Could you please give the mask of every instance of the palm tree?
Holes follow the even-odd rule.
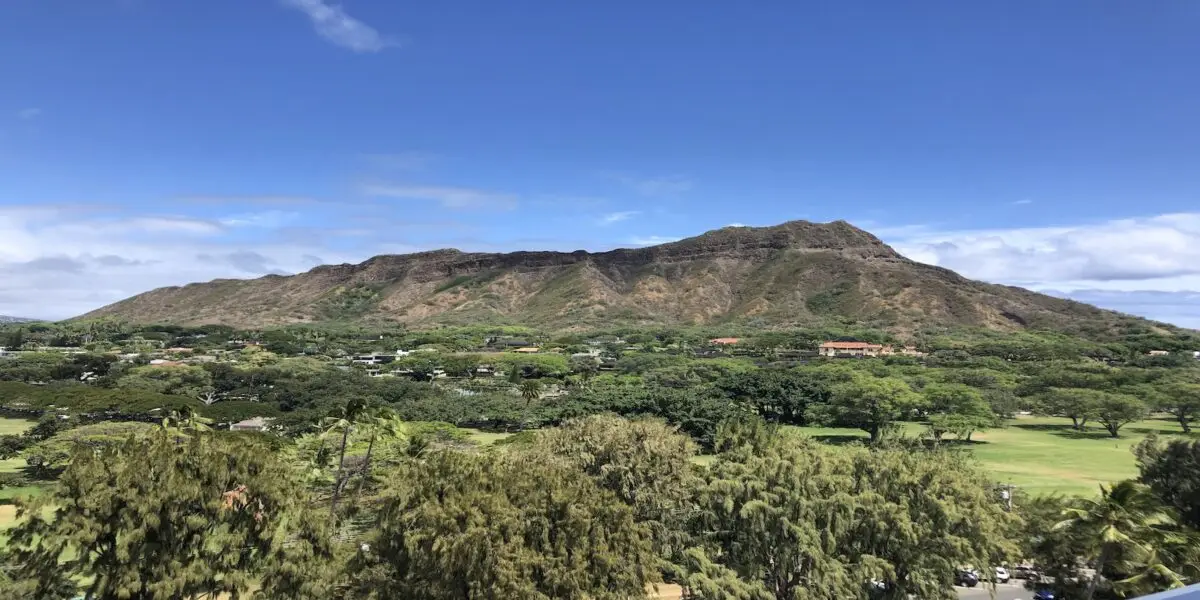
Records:
[[[406,428],[404,423],[393,409],[384,407],[367,412],[362,419],[363,426],[369,428],[370,436],[367,451],[360,469],[360,479],[355,491],[354,503],[357,504],[366,480],[369,478],[371,460],[376,443],[380,437],[401,438],[406,435]]]
[[[527,406],[534,400],[538,399],[540,396],[542,388],[542,383],[538,380],[527,380],[522,382],[519,386],[520,393]]]
[[[350,435],[366,408],[365,402],[356,398],[349,401],[333,415],[325,419],[326,430],[323,435],[329,435],[336,432],[341,432],[338,466],[331,503],[331,517],[335,517],[337,504],[344,484],[344,473],[345,455]]]
[[[212,420],[198,415],[191,407],[185,406],[178,410],[172,410],[162,421],[162,426],[166,429],[173,429],[183,434],[190,431],[196,433],[211,431]]]
[[[1057,524],[1054,529],[1064,529],[1074,533],[1087,544],[1087,558],[1095,560],[1095,573],[1089,585],[1085,598],[1091,600],[1105,568],[1112,567],[1125,574],[1141,570],[1148,564],[1157,562],[1153,544],[1163,536],[1164,529],[1174,525],[1174,519],[1148,487],[1127,479],[1108,488],[1100,486],[1101,494],[1099,499],[1081,499],[1077,506],[1063,510],[1067,519]]]

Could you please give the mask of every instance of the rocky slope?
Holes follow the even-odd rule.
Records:
[[[559,252],[469,253],[451,250],[374,257],[362,263],[322,266],[294,276],[271,276],[250,280],[222,280],[154,290],[91,312],[83,317],[110,316],[137,322],[218,323],[248,327],[319,321],[390,321],[415,324],[515,323],[560,328],[620,323],[671,324],[746,322],[765,324],[811,324],[844,317],[881,326],[911,329],[921,325],[976,326],[1008,330],[1029,327],[1049,327],[1075,331],[1105,329],[1133,319],[1097,308],[1020,289],[972,281],[950,271],[910,261],[872,235],[843,221],[822,224],[797,220],[768,228],[729,227],[673,243],[637,249],[621,249],[605,252]]]

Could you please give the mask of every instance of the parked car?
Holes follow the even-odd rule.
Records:
[[[1055,594],[1051,591],[1047,589],[1041,589],[1034,593],[1033,600],[1056,600]]]
[[[1024,564],[1014,567],[1013,572],[1013,577],[1019,579],[1036,580],[1040,578],[1040,574],[1034,566],[1029,564]]]
[[[978,585],[979,581],[979,576],[975,571],[968,569],[957,569],[955,577],[955,585],[972,588]]]
[[[1009,572],[1005,568],[1001,567],[994,567],[994,581],[998,583],[1008,583],[1011,577]]]

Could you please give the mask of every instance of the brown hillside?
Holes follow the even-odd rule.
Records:
[[[109,316],[137,322],[194,324],[219,323],[247,327],[335,320],[388,321],[419,324],[514,323],[559,328],[618,323],[689,324],[724,322],[750,322],[773,325],[818,323],[840,317],[904,330],[923,325],[980,326],[996,329],[1044,327],[1094,332],[1129,318],[1083,304],[1014,288],[967,280],[951,271],[910,261],[872,235],[843,221],[821,224],[795,220],[771,228],[728,227],[669,244],[596,253],[572,252],[465,253],[453,249],[375,257],[357,265],[321,266],[296,276],[270,276],[249,280],[222,280],[154,290],[91,312],[83,317]]]

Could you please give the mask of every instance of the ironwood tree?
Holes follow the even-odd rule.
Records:
[[[51,492],[20,507],[18,524],[11,530],[8,550],[14,578],[36,587],[35,598],[53,598],[72,582],[81,582],[83,595],[99,600],[153,600],[175,598],[244,597],[259,571],[276,559],[282,543],[291,533],[300,495],[287,467],[266,449],[244,441],[219,439],[209,434],[184,435],[163,427],[149,433],[130,436],[124,443],[96,449],[80,445]]]
[[[534,464],[519,453],[478,453],[442,449],[405,464],[387,477],[395,486],[384,495],[385,504],[364,548],[349,565],[353,578],[348,597],[365,599],[408,598],[415,600],[439,600],[443,598],[541,600],[546,598],[608,600],[644,597],[646,586],[657,578],[657,563],[646,526],[636,523],[632,509],[573,465],[554,460]]]
[[[759,428],[743,426],[736,431],[745,441],[720,441],[725,450],[711,467],[700,497],[696,534],[699,544],[688,552],[686,585],[690,597],[717,600],[751,599],[780,600],[843,598],[956,599],[952,578],[956,568],[967,564],[986,569],[1016,554],[1006,535],[1013,521],[976,467],[954,453],[828,447]]]

